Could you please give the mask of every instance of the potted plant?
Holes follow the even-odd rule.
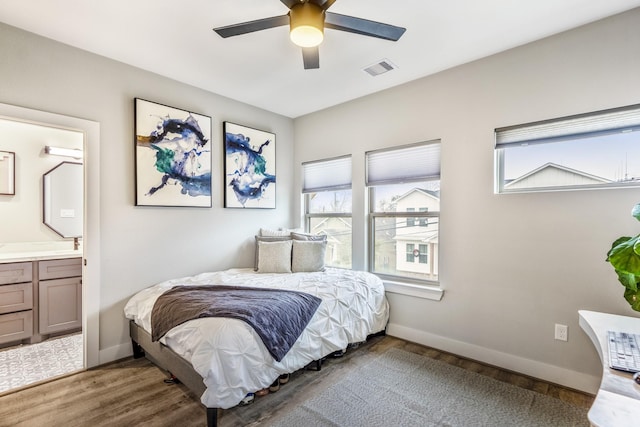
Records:
[[[640,293],[639,289],[640,279],[640,233],[634,237],[623,236],[614,241],[610,250],[608,251],[606,260],[612,265],[618,275],[618,279],[625,288],[624,297],[631,306],[634,311],[640,311]],[[640,222],[640,203],[634,206],[631,212],[632,216]]]

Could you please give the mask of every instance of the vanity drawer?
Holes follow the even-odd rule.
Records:
[[[20,284],[4,285],[0,286],[0,314],[8,313],[25,310],[30,310],[33,306],[33,287],[32,283],[24,283]]]
[[[30,282],[32,281],[32,262],[22,262],[16,263],[0,264],[0,285],[17,283]]]
[[[31,310],[20,312],[0,315],[0,344],[9,343],[9,342],[18,341],[31,337],[33,333],[33,314]]]
[[[56,260],[38,261],[39,269],[39,280],[44,280],[73,277],[77,277],[82,275],[82,267],[81,258],[60,259]]]

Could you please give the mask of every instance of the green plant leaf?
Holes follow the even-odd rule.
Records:
[[[632,309],[636,311],[640,311],[640,291],[637,290],[635,291],[629,289],[625,289],[624,297],[630,305]]]
[[[608,260],[612,265],[616,271],[619,271],[633,274],[640,277],[640,256],[634,251],[634,247],[639,239],[637,235],[636,237],[623,241],[611,249],[608,254]]]
[[[616,270],[617,275],[618,273],[618,278],[621,284],[627,288],[634,291],[638,291],[638,281],[640,281],[640,278],[631,273],[623,272]]]
[[[631,212],[632,216],[636,218],[639,222],[640,220],[640,202],[633,207]]]
[[[632,237],[628,236],[624,236],[619,238],[613,242],[611,248],[607,253],[607,257],[606,261],[609,261],[609,257],[613,249],[622,243],[632,239]]]

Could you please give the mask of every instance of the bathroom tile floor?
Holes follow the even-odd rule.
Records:
[[[0,394],[15,389],[63,375],[83,369],[83,346],[82,333],[53,338],[36,344],[18,346],[0,350]]]

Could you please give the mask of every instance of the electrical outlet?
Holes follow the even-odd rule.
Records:
[[[555,324],[555,339],[558,340],[564,341],[568,341],[568,326],[566,325],[559,324]]]

